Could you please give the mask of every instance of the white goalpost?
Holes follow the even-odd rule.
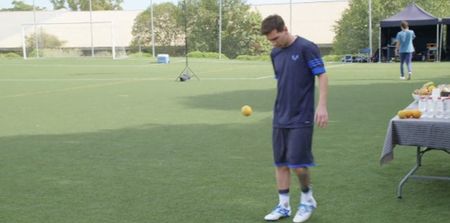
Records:
[[[60,23],[48,23],[22,24],[22,47],[24,59],[32,58],[61,57],[110,57],[114,59],[118,59],[126,57],[125,46],[116,46],[114,23],[110,21],[97,21],[95,22],[82,22]]]

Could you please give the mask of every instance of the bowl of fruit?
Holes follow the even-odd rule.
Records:
[[[423,84],[421,88],[416,89],[413,91],[412,96],[415,99],[413,100],[418,100],[421,98],[419,97],[430,96],[432,92],[436,87],[434,83],[435,82],[428,82],[424,84]]]

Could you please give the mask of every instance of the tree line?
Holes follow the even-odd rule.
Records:
[[[170,2],[153,5],[155,45],[166,46],[184,45],[184,37],[186,37],[190,51],[218,52],[219,20],[219,0],[187,0],[174,4]],[[259,33],[259,29],[262,19],[260,14],[251,10],[245,0],[222,0],[222,52],[228,57],[233,58],[239,55],[254,55],[267,54],[271,48],[269,43]],[[369,0],[349,0],[349,6],[334,26],[335,36],[333,43],[333,54],[353,53],[369,46],[368,13]],[[390,1],[372,0],[372,44],[374,48],[378,45],[379,27],[380,21],[397,13],[409,4],[414,3],[419,5],[425,10],[437,17],[450,17],[450,1],[436,0],[394,0]],[[151,46],[150,11],[150,6],[136,17],[132,30],[133,39],[131,43],[132,47],[143,47],[147,48]],[[89,0],[49,0],[53,5],[54,9],[66,8],[75,11],[79,10],[84,11],[89,10]],[[92,0],[92,10],[121,10],[122,0]],[[14,11],[25,10],[33,10],[32,6],[26,4],[18,0],[12,0],[13,8],[4,10]],[[43,10],[41,7],[35,10]]]
[[[53,6],[53,10],[65,9],[69,9],[75,11],[86,11],[90,10],[89,0],[48,0]],[[123,3],[123,0],[92,0],[92,10],[122,10],[121,4]],[[0,11],[33,11],[33,5],[27,4],[23,2],[25,1],[19,0],[12,0],[11,2],[12,8],[1,9]],[[34,10],[45,10],[45,8],[37,6]]]
[[[189,48],[189,52],[195,51],[210,52],[218,52],[219,48],[219,1],[215,0],[188,0],[186,1],[180,1],[177,5],[169,2],[158,4],[154,4],[141,13],[136,17],[132,30],[133,37],[130,46],[132,48],[144,48],[149,49],[152,45],[151,21],[150,14],[151,7],[153,7],[153,14],[155,41],[155,45],[162,47],[184,45],[186,36]],[[250,10],[250,6],[244,0],[222,0],[222,16],[221,49],[223,54],[229,58],[234,58],[240,55],[258,55],[269,52],[270,44],[259,33],[259,29],[262,19],[259,13]],[[55,10],[65,8],[75,11],[85,11],[89,10],[89,0],[50,0]],[[122,10],[121,5],[124,0],[92,0],[92,10]],[[13,0],[12,2],[13,8],[5,10],[13,11],[28,10],[33,10],[33,6],[27,5],[23,1]],[[36,8],[36,10],[44,10],[41,8]]]
[[[369,0],[349,0],[349,7],[344,12],[340,20],[338,20],[334,27],[335,35],[336,33],[333,43],[333,50],[335,54],[339,54],[354,53],[369,46],[369,30],[368,26],[369,10]],[[391,1],[377,0],[372,0],[372,45],[375,50],[378,46],[379,32],[379,25],[380,21],[394,15],[399,12],[405,7],[414,2],[426,11],[439,18],[446,17],[450,17],[450,1],[446,0],[395,0]]]
[[[176,5],[170,2],[153,5],[153,13],[155,41],[158,45],[179,45],[181,42],[184,46],[185,36],[190,51],[218,52],[219,46],[219,5],[217,0],[189,0],[186,5],[183,0]],[[223,0],[222,7],[222,28],[221,37],[222,45],[221,49],[223,54],[230,58],[234,58],[239,55],[259,55],[263,53],[267,53],[270,48],[269,44],[259,33],[259,29],[262,18],[259,13],[250,10],[250,6],[243,1],[239,0]],[[150,17],[150,7],[136,17],[132,32],[133,36],[132,46],[142,45],[146,46],[150,46],[151,42]]]

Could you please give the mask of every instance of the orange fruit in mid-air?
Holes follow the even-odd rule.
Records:
[[[244,105],[241,109],[241,111],[242,115],[246,116],[250,116],[252,113],[253,112],[251,107],[248,105]]]

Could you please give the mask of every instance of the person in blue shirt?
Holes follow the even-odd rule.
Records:
[[[400,58],[400,79],[404,80],[405,79],[404,70],[404,63],[406,63],[408,71],[408,74],[407,79],[409,80],[411,79],[412,71],[412,55],[414,51],[413,40],[416,37],[414,31],[410,30],[407,21],[402,21],[401,23],[401,27],[402,31],[398,32],[396,36],[396,54],[399,54]]]
[[[294,172],[299,180],[301,192],[300,203],[293,220],[295,222],[303,222],[310,218],[317,205],[312,192],[309,168],[315,165],[312,152],[312,142],[314,122],[320,127],[326,127],[328,122],[327,100],[328,88],[328,80],[325,69],[318,47],[312,42],[304,38],[290,34],[282,18],[278,15],[271,15],[264,19],[261,25],[261,34],[266,36],[273,46],[271,58],[277,84],[277,93],[273,113],[273,121],[272,142],[274,162],[276,170],[276,179],[279,198],[279,202],[273,210],[263,218],[267,221],[274,221],[291,215],[289,200],[290,170]],[[315,84],[316,78],[319,82],[319,97],[316,110],[314,106],[315,102],[314,98]]]

